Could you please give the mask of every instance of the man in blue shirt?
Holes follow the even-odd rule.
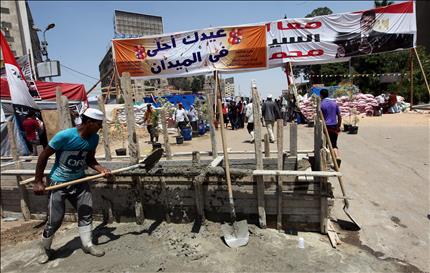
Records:
[[[337,159],[337,162],[339,166],[341,161],[339,152],[338,150],[337,141],[340,130],[342,119],[340,114],[340,110],[335,100],[328,99],[328,89],[321,89],[320,94],[321,100],[322,98],[321,105],[321,109],[329,135],[332,146]]]
[[[100,173],[110,176],[110,170],[101,166],[95,158],[95,153],[99,138],[97,133],[102,127],[102,123],[104,115],[101,111],[91,108],[87,108],[82,116],[82,124],[77,128],[71,128],[58,132],[51,140],[39,157],[37,162],[35,180],[33,188],[34,193],[39,195],[45,193],[45,184],[43,181],[43,173],[50,156],[55,153],[55,162],[50,173],[50,185],[60,184],[69,181],[81,178],[85,176],[85,170],[88,166]],[[80,183],[49,192],[48,219],[42,237],[42,254],[39,258],[39,263],[44,263],[48,262],[52,255],[51,245],[55,233],[61,225],[65,212],[65,199],[69,200],[78,213],[78,220],[79,232],[82,243],[83,252],[96,256],[103,256],[104,252],[96,248],[92,243],[92,195],[88,183]]]

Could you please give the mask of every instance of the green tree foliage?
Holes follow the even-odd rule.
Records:
[[[328,15],[333,13],[331,9],[327,7],[320,7],[315,9],[310,13],[305,16],[305,18],[306,18],[318,16],[324,15]]]
[[[204,80],[204,76],[202,75],[198,76],[193,77],[193,79],[191,83],[191,89],[193,93],[198,92],[203,90]]]
[[[382,7],[390,5],[394,3],[393,1],[383,0],[375,0],[374,3],[375,8]]]
[[[172,78],[168,79],[168,81],[169,85],[173,85],[177,90],[187,90],[187,91],[191,89],[191,85],[189,80],[187,78],[183,77],[179,78]]]

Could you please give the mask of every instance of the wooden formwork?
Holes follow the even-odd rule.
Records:
[[[297,149],[297,124],[289,124],[290,143],[288,152],[283,150],[282,143],[283,120],[277,120],[278,145],[277,158],[272,158],[267,144],[265,154],[266,158],[262,158],[262,149],[260,140],[255,142],[254,158],[230,160],[231,174],[236,210],[239,218],[245,218],[263,228],[267,226],[282,229],[295,228],[299,230],[317,231],[327,233],[328,220],[333,202],[333,196],[328,177],[342,174],[327,171],[326,154],[320,119],[315,118],[314,145],[312,154],[308,154],[310,168],[301,171],[297,157],[301,153]],[[226,221],[230,219],[230,213],[223,161],[217,154],[214,128],[211,128],[212,160],[201,160],[198,152],[192,152],[193,160],[169,160],[160,162],[155,168],[148,173],[139,170],[121,173],[114,182],[92,183],[94,216],[107,222],[135,220],[140,225],[145,218],[164,219],[169,222],[187,222],[208,219],[216,221]],[[22,212],[25,219],[46,217],[47,203],[47,196],[35,196],[30,186],[23,186],[19,184],[23,176],[35,175],[36,162],[23,162],[14,150],[11,154],[15,163],[11,165],[5,163],[2,167],[1,202],[2,210]],[[128,161],[105,161],[100,163],[110,169],[115,169],[137,163],[140,157],[138,141],[133,126],[128,127],[130,157],[124,158]],[[125,90],[127,119],[129,124],[134,124],[129,79],[126,74],[123,85]],[[66,220],[77,220],[74,211],[68,204],[66,208],[67,213]],[[255,139],[261,139],[261,123],[255,122]],[[260,121],[259,105],[255,103],[254,120]],[[253,89],[254,102],[259,102],[257,90]],[[167,159],[175,157],[167,150]],[[47,171],[52,165],[51,161],[47,167]],[[115,158],[106,154],[107,159]],[[16,146],[12,138],[11,144]]]

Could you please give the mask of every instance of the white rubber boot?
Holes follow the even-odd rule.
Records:
[[[51,247],[54,235],[48,238],[46,238],[42,236],[42,240],[40,243],[41,253],[38,259],[38,263],[43,264],[47,263],[49,261],[52,256],[52,252]]]
[[[104,251],[97,249],[92,243],[92,226],[90,225],[86,225],[88,226],[79,227],[79,233],[81,240],[82,244],[82,248],[85,253],[90,254],[94,256],[99,257],[103,256],[105,254]]]
[[[251,136],[251,143],[254,143],[254,131],[252,131],[250,132]]]

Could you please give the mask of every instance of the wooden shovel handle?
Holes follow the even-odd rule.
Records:
[[[54,190],[58,189],[72,185],[81,183],[99,178],[104,177],[104,174],[96,174],[98,175],[94,175],[86,177],[71,181],[51,186],[45,188],[46,191],[50,190]],[[111,174],[115,174],[126,171],[134,169],[140,167],[141,164],[138,164],[134,165],[118,169],[111,171]]]

